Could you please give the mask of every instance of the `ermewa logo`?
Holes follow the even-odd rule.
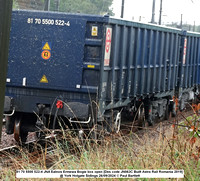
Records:
[[[111,30],[109,29],[107,30],[106,39],[106,52],[108,53],[110,49],[111,43]]]

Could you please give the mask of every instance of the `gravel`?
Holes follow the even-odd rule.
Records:
[[[0,149],[16,145],[17,143],[14,138],[14,134],[8,135],[5,131],[5,126],[3,125],[1,138]],[[28,134],[28,136],[27,141],[31,141],[35,140],[35,136],[36,136],[34,132],[32,132]]]
[[[165,134],[171,133],[171,126],[173,123],[174,118],[172,118],[167,121],[163,121],[162,124],[162,128],[159,126],[160,124],[155,125],[154,127],[150,127],[149,129],[139,130],[141,131],[137,132],[138,136],[143,135],[148,131],[151,134],[155,134],[155,129],[158,131],[156,132],[161,132]],[[0,147],[0,149],[11,146],[16,145],[17,143],[14,138],[14,134],[10,135],[6,134],[5,130],[5,126],[3,124],[2,133]],[[182,113],[178,115],[177,118],[178,120],[182,120],[183,118],[184,117],[180,115],[183,114],[184,114],[185,118],[186,117],[194,113],[190,111],[187,112],[183,113]],[[28,134],[27,142],[28,141],[32,141],[36,139],[36,136],[34,132],[32,132]],[[157,135],[153,137],[157,137]],[[154,131],[152,131],[153,129]],[[5,122],[4,123],[5,125]]]

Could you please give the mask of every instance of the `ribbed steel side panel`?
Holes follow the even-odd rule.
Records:
[[[103,89],[107,89],[105,102],[109,105],[111,101],[117,106],[135,97],[143,97],[151,95],[155,95],[158,93],[162,93],[174,91],[177,84],[177,74],[179,54],[180,39],[181,39],[180,35],[181,31],[172,29],[162,28],[152,25],[146,25],[138,23],[133,23],[124,21],[110,20],[109,28],[111,26],[113,31],[111,53],[110,62],[109,66],[104,67],[103,78]]]
[[[198,35],[191,33],[187,33],[187,35],[183,37],[185,39],[186,37],[187,41],[186,52],[186,56],[185,63],[181,61],[183,69],[182,78],[182,87],[183,89],[190,88],[194,86],[199,84],[199,71],[200,53],[200,35],[196,36]],[[184,46],[183,44],[182,46]]]
[[[200,37],[197,41],[198,45],[197,50],[198,51],[197,56],[197,65],[198,63],[197,68],[197,84],[200,85]]]

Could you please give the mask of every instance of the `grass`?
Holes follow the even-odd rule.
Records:
[[[52,154],[46,155],[44,152],[41,157],[36,160],[32,161],[26,152],[21,154],[21,159],[13,158],[14,162],[14,167],[2,168],[1,173],[1,180],[16,180],[15,175],[15,170],[20,169],[46,169],[47,167],[52,170],[60,169],[63,170],[84,170],[89,169],[87,170],[124,169],[183,169],[185,173],[185,177],[184,180],[197,181],[200,179],[200,139],[198,134],[199,126],[199,117],[195,115],[186,119],[180,123],[176,123],[170,126],[163,126],[161,122],[156,128],[149,128],[150,130],[142,130],[139,134],[131,133],[125,136],[121,135],[113,135],[106,138],[101,144],[97,144],[87,141],[84,146],[80,142],[77,138],[72,137],[63,131],[63,145],[58,142],[52,143],[56,149]],[[129,179],[112,179],[115,180],[131,180]],[[140,180],[155,180],[153,179],[137,179]],[[49,158],[52,162],[48,165]],[[167,180],[165,179],[156,179],[159,180]],[[104,181],[108,179],[100,179]],[[171,179],[175,181],[179,179]],[[91,178],[86,180],[92,180]]]

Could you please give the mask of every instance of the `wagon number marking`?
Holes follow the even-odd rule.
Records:
[[[40,24],[45,25],[49,25],[64,26],[68,26],[69,28],[70,24],[70,21],[61,20],[59,19],[60,20],[48,19],[33,18],[28,18],[27,21],[28,24],[36,24],[40,25]]]

